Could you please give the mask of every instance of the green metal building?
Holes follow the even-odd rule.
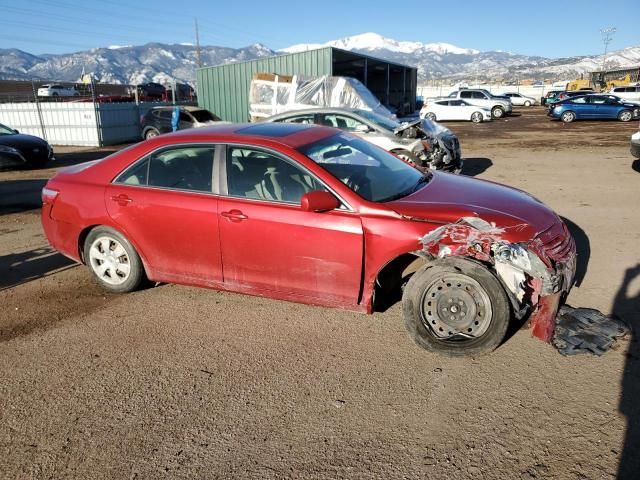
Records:
[[[269,73],[281,75],[346,76],[360,80],[383,104],[397,106],[407,102],[411,111],[415,110],[417,83],[417,68],[391,62],[373,57],[331,47],[317,49],[248,61],[201,68],[197,70],[197,89],[199,105],[213,112],[223,120],[235,122],[247,122],[249,115],[249,90],[252,76],[257,73]]]

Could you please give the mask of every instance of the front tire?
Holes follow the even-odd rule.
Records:
[[[574,121],[576,119],[576,115],[575,113],[570,111],[565,111],[567,112],[562,113],[560,119],[561,117],[562,122],[566,123],[570,123]]]
[[[491,111],[492,115],[492,117],[497,119],[502,118],[505,114],[505,109],[499,106],[495,106]]]
[[[468,260],[450,257],[429,262],[411,277],[404,290],[402,304],[405,325],[410,335],[419,346],[427,350],[449,356],[474,356],[491,352],[500,345],[506,335],[511,313],[507,296],[498,279],[484,266]]]
[[[146,279],[144,268],[141,260],[135,249],[123,235],[109,227],[99,226],[90,231],[84,243],[84,260],[98,282],[104,289],[118,293],[126,293],[139,289]]]
[[[629,110],[622,110],[618,115],[618,120],[623,122],[627,122],[631,121],[633,117],[633,113]]]

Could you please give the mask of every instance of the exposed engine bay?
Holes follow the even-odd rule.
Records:
[[[421,119],[404,123],[394,131],[394,134],[402,138],[411,139],[421,139],[424,149],[418,156],[418,166],[435,170],[442,170],[454,173],[459,173],[462,168],[462,160],[459,142],[456,136],[447,128],[427,119]]]

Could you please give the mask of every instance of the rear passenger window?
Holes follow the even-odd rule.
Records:
[[[137,163],[128,169],[116,179],[116,183],[121,183],[131,185],[149,186],[203,192],[212,192],[213,178],[213,171],[214,147],[182,147],[162,151],[151,155],[144,160]]]

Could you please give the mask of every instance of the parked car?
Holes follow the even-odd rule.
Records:
[[[422,173],[395,156],[350,133],[333,128],[292,123],[263,123],[235,124],[177,132],[137,144],[101,160],[61,170],[43,188],[42,224],[49,242],[59,253],[86,264],[101,287],[113,292],[131,292],[149,281],[181,283],[318,305],[345,308],[370,313],[403,289],[403,317],[410,334],[421,347],[450,355],[475,355],[493,350],[502,342],[513,317],[527,315],[533,334],[550,342],[559,301],[570,291],[575,265],[575,244],[564,223],[551,209],[521,190],[470,177],[437,172]]]
[[[166,101],[180,101],[187,100],[192,101],[196,98],[196,94],[194,89],[190,85],[182,83],[176,83],[175,86],[176,91],[175,94],[175,99],[174,96],[173,85],[168,86],[166,89]]]
[[[142,99],[159,100],[166,98],[166,90],[164,86],[158,83],[152,82],[147,82],[149,83],[140,84],[133,87],[130,92],[131,95],[135,95],[135,90],[137,90],[138,98]]]
[[[79,96],[80,92],[76,90],[75,86],[71,86],[59,84],[47,84],[39,87],[37,91],[37,95],[41,97],[59,97]]]
[[[624,122],[630,121],[640,116],[640,104],[630,102],[626,102],[615,96],[611,95],[590,94],[581,96],[571,97],[559,102],[553,103],[549,110],[548,115],[561,120],[567,124],[577,119],[617,119]]]
[[[507,99],[499,98],[491,94],[487,91],[483,89],[464,89],[449,93],[448,99],[461,99],[472,105],[482,107],[490,110],[493,118],[500,118],[512,112],[512,103]]]
[[[4,168],[11,167],[21,167],[32,168],[41,167],[54,158],[53,148],[43,139],[32,135],[20,134],[18,131],[4,125],[0,124],[0,167]]]
[[[361,109],[335,108],[318,108],[291,111],[276,115],[265,120],[269,122],[283,122],[324,125],[348,131],[418,166],[449,171],[456,173],[462,169],[462,158],[458,139],[449,129],[428,121],[402,123],[374,112]]]
[[[596,92],[592,90],[576,90],[572,91],[564,91],[560,92],[556,95],[552,101],[547,101],[548,108],[552,108],[553,104],[560,102],[569,98],[577,97],[591,94],[595,94]]]
[[[509,98],[514,106],[523,106],[527,107],[535,105],[536,101],[534,98],[526,96],[516,92],[508,92],[503,95]]]
[[[630,150],[632,155],[637,158],[640,159],[640,127],[639,130],[631,136],[631,143],[630,141],[631,146]]]
[[[624,100],[633,101],[640,101],[640,85],[630,85],[626,86],[622,86],[614,87],[609,90],[609,93],[618,96]]]
[[[462,120],[478,123],[492,120],[491,110],[485,108],[470,104],[463,100],[455,99],[439,99],[435,100],[427,100],[420,111],[420,118],[426,118],[433,121]]]
[[[141,135],[143,139],[148,139],[164,133],[168,133],[173,131],[172,124],[172,116],[175,106],[163,106],[150,108],[140,119],[141,129]],[[209,111],[198,107],[186,106],[179,106],[178,130],[208,126],[222,121],[221,119]]]
[[[542,105],[546,105],[553,102],[556,98],[557,95],[564,91],[565,90],[549,90],[542,98],[541,96],[540,104]]]

